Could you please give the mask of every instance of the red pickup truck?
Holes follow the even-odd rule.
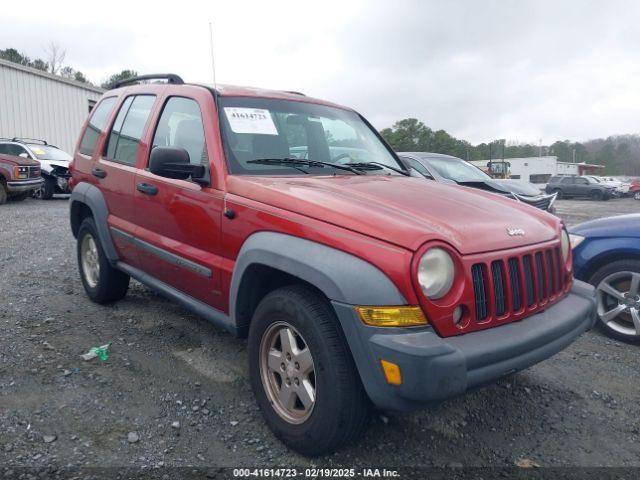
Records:
[[[166,78],[167,84],[123,84],[105,93],[83,128],[72,163],[71,229],[76,238],[80,276],[89,298],[102,304],[125,296],[131,276],[235,335],[248,338],[249,376],[258,404],[269,426],[288,446],[310,456],[331,451],[355,439],[365,426],[370,406],[407,411],[438,402],[527,367],[563,349],[595,322],[594,288],[572,278],[572,259],[567,232],[559,219],[533,207],[485,192],[413,179],[393,151],[362,116],[350,109],[293,92],[236,87],[187,84],[173,74],[134,79]]]
[[[15,201],[19,201],[23,200],[29,196],[35,191],[40,188],[43,182],[41,176],[40,163],[36,161],[18,155],[6,154],[0,153],[0,205],[4,204],[10,198]]]

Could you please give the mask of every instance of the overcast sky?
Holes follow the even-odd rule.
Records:
[[[213,21],[217,82],[300,91],[353,107],[366,116],[379,129],[403,118],[416,117],[429,126],[475,143],[500,138],[524,142],[549,143],[559,139],[582,140],[614,134],[640,132],[640,1],[536,0],[401,1],[306,0],[229,0],[150,2],[148,6],[134,0],[103,2],[61,2],[24,0],[19,8],[3,9],[0,33],[0,48],[14,47],[32,57],[44,56],[44,48],[51,39],[67,49],[66,64],[84,72],[92,82],[100,83],[109,75],[129,67],[143,73],[174,71],[187,81],[212,82],[208,22]]]

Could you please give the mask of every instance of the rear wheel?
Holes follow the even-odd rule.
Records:
[[[636,200],[640,200],[640,191],[636,191],[633,198]]]
[[[589,282],[595,286],[597,290],[598,315],[599,319],[598,326],[608,335],[623,341],[633,343],[640,343],[640,260],[622,260],[608,264],[597,271],[591,278]]]
[[[602,191],[598,190],[592,190],[589,195],[592,200],[594,200],[598,201],[603,200],[603,195]]]
[[[129,287],[130,276],[112,267],[107,259],[99,240],[96,227],[93,218],[89,217],[84,219],[79,229],[77,239],[77,258],[81,279],[85,290],[90,299],[97,303],[106,303],[124,298]]]
[[[304,454],[313,456],[331,452],[358,437],[364,429],[368,416],[369,404],[347,344],[331,305],[318,293],[299,285],[279,289],[268,294],[259,304],[251,322],[248,345],[250,377],[253,390],[264,418],[277,437],[292,449]]]
[[[561,199],[563,198],[563,194],[562,190],[558,189],[555,189],[550,193],[555,194],[556,194],[556,199]]]

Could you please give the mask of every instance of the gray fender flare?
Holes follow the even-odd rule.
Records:
[[[99,239],[105,254],[112,264],[118,261],[118,257],[109,231],[107,219],[109,212],[103,196],[100,190],[96,187],[86,182],[80,182],[74,188],[71,195],[69,204],[70,206],[70,217],[76,202],[84,204],[91,210],[95,223]]]
[[[381,270],[362,259],[340,250],[315,242],[285,234],[272,232],[260,232],[252,235],[245,241],[237,257],[230,288],[229,309],[231,318],[236,321],[236,312],[238,293],[244,274],[248,267],[255,264],[271,267],[304,280],[322,291],[329,300],[354,305],[403,305],[407,302],[395,285]]]

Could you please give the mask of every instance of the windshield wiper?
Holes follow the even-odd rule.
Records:
[[[409,172],[406,171],[399,168],[393,167],[383,163],[377,162],[361,162],[357,163],[349,163],[344,165],[349,166],[356,168],[371,167],[380,167],[376,169],[386,168],[405,176],[411,176]]]
[[[246,163],[264,164],[267,165],[279,165],[288,166],[308,173],[310,173],[296,167],[296,165],[302,165],[320,167],[324,167],[326,166],[342,170],[349,171],[357,175],[363,175],[364,173],[350,166],[346,165],[335,164],[328,162],[313,160],[293,158],[286,157],[284,158],[266,158],[250,160]]]

